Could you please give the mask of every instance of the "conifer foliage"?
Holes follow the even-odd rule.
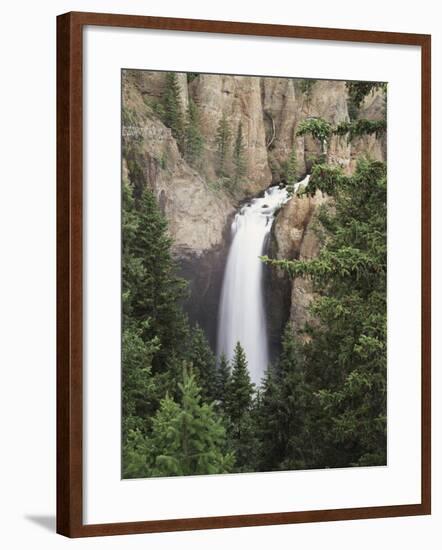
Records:
[[[254,389],[253,385],[250,379],[245,352],[239,341],[235,348],[234,357],[232,361],[232,372],[228,390],[228,394],[226,407],[230,418],[232,422],[235,426],[235,430],[240,434],[242,421],[250,410],[252,405],[252,400]]]
[[[198,109],[196,104],[190,97],[189,102],[185,126],[185,150],[184,152],[186,160],[192,165],[197,166],[201,157],[203,146],[203,138],[200,130]]]
[[[242,127],[242,123],[240,120],[238,127],[234,148],[234,182],[235,184],[239,183],[246,173],[247,168],[246,164],[245,151],[245,147]]]
[[[146,187],[137,201],[133,198],[133,191],[127,181],[124,185],[123,204],[123,303],[126,324],[135,323],[142,336],[147,339],[155,337],[158,339],[159,349],[152,359],[155,370],[161,370],[173,350],[177,349],[178,343],[187,335],[187,327],[180,303],[187,294],[187,285],[185,281],[176,276],[176,267],[170,252],[171,241],[167,231],[167,224],[159,209],[152,192]]]
[[[257,393],[251,382],[245,352],[238,341],[231,364],[221,355],[218,366],[201,328],[190,326],[179,304],[187,292],[183,281],[176,277],[165,224],[151,192],[147,190],[135,201],[131,183],[124,181],[123,196],[123,469],[123,477],[302,469],[384,464],[386,459],[386,170],[382,163],[362,160],[353,176],[345,176],[340,169],[326,165],[315,165],[306,193],[313,194],[319,189],[333,197],[333,208],[324,208],[320,215],[324,244],[318,256],[310,260],[280,260],[267,262],[285,270],[292,277],[308,277],[313,281],[316,298],[311,308],[313,322],[306,325],[302,337],[295,337],[289,325],[284,333],[280,359],[268,369],[264,382]]]
[[[300,123],[296,132],[298,136],[309,134],[319,142],[321,147],[321,153],[325,154],[327,150],[327,144],[329,139],[332,134],[333,128],[331,124],[325,120],[316,116],[315,118],[309,118],[304,120]]]
[[[285,179],[286,181],[287,188],[289,195],[292,195],[294,191],[294,187],[297,180],[298,165],[296,148],[294,145],[287,163]]]
[[[386,458],[386,186],[386,171],[384,163],[361,160],[353,176],[344,176],[340,169],[319,165],[314,168],[307,192],[312,193],[319,189],[334,197],[333,209],[323,209],[320,219],[325,235],[325,243],[317,258],[309,260],[285,260],[268,262],[287,271],[292,278],[302,276],[311,278],[318,297],[311,306],[315,321],[305,327],[306,340],[301,346],[301,353],[291,362],[299,364],[296,385],[289,393],[296,396],[297,408],[304,400],[305,409],[296,422],[300,426],[304,425],[305,437],[299,432],[295,439],[297,449],[310,453],[303,458],[307,467],[342,467],[352,465],[385,464]],[[287,454],[288,464],[297,457],[293,448]],[[285,376],[281,389],[290,383],[291,376]],[[285,416],[290,418],[293,410]]]
[[[232,360],[232,372],[227,388],[227,395],[226,399],[225,410],[228,421],[228,433],[231,446],[235,453],[236,463],[235,471],[253,471],[254,454],[255,444],[255,433],[253,424],[254,387],[250,378],[246,356],[244,350],[239,341],[235,348],[234,356]]]
[[[163,95],[162,117],[164,124],[170,128],[180,150],[188,162],[194,167],[198,167],[204,145],[203,138],[200,128],[200,124],[198,107],[191,97],[189,98],[187,111],[185,111],[182,100],[182,94],[178,78],[176,73],[171,72],[166,74]]]
[[[292,328],[288,325],[283,335],[281,356],[275,366],[267,372],[263,391],[257,414],[257,428],[261,442],[260,463],[259,470],[298,469],[308,467],[311,463],[311,448],[309,428],[312,389],[307,384],[305,373],[305,365],[299,345],[293,336]]]
[[[226,357],[224,353],[222,353],[219,360],[219,364],[217,368],[216,377],[216,393],[217,399],[220,407],[224,412],[226,409],[226,405],[228,398],[228,394],[231,377],[231,370],[229,362]]]
[[[231,143],[232,134],[230,125],[228,121],[227,117],[224,112],[218,124],[216,135],[217,155],[217,166],[218,172],[220,176],[224,177],[228,175],[227,170],[227,163],[229,158]]]
[[[194,373],[202,388],[202,396],[209,402],[214,402],[217,398],[217,377],[216,358],[208,343],[203,330],[196,324],[192,332],[188,356],[193,368]]]
[[[172,130],[172,134],[177,141],[178,145],[182,148],[184,144],[184,134],[185,122],[181,97],[181,91],[178,79],[177,74],[173,72],[166,73],[164,92],[164,123]]]
[[[152,459],[151,476],[191,475],[229,472],[233,465],[233,454],[225,451],[225,430],[212,405],[201,401],[200,390],[196,382],[195,376],[184,367],[182,380],[179,384],[179,390],[180,394],[178,403],[167,396],[162,400],[161,405],[154,419],[151,440],[152,449],[150,455]]]
[[[122,355],[122,413],[123,477],[139,477],[157,475],[174,475],[174,471],[198,473],[228,472],[233,463],[233,454],[226,453],[225,430],[221,417],[215,414],[213,402],[216,397],[216,360],[200,327],[191,327],[181,305],[187,294],[187,284],[176,275],[177,269],[170,250],[171,243],[166,222],[160,211],[153,193],[146,186],[137,200],[134,186],[129,180],[123,180],[123,261],[122,302],[123,308]],[[181,440],[181,451],[186,445],[200,447],[201,452],[192,462],[188,455],[184,463],[174,463],[174,442],[167,446],[168,436],[160,430],[165,426],[169,435],[178,424],[191,432],[203,423],[211,433],[202,431],[199,438]],[[181,384],[183,365],[188,365]],[[189,373],[192,364],[195,372]]]

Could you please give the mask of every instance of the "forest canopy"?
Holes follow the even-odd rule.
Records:
[[[315,166],[306,193],[325,192],[333,198],[333,207],[324,207],[319,216],[323,246],[317,258],[303,261],[263,259],[273,267],[285,270],[291,277],[311,277],[317,297],[311,307],[314,320],[306,325],[301,335],[295,337],[288,327],[283,336],[281,358],[269,369],[259,390],[251,383],[244,351],[238,342],[232,363],[223,358],[218,364],[201,328],[190,325],[181,305],[186,295],[186,283],[177,277],[165,221],[151,192],[146,188],[138,199],[130,182],[124,181],[123,256],[123,451],[124,477],[136,477],[291,469],[326,468],[386,463],[386,172],[384,163],[361,160],[353,176],[345,176],[339,169],[320,164]]]

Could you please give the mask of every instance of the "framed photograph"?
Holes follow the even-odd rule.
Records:
[[[430,36],[425,35],[74,12],[57,17],[57,305],[57,532],[76,537],[430,514]]]

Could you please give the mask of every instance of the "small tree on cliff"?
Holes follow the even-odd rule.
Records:
[[[165,86],[163,95],[164,111],[164,122],[170,129],[180,148],[183,149],[184,141],[184,118],[181,97],[181,91],[177,76],[177,74],[173,72],[167,72],[165,80]]]
[[[304,120],[299,123],[296,135],[301,136],[309,134],[320,143],[321,149],[321,154],[324,155],[327,153],[327,145],[331,135],[332,135],[333,129],[332,125],[324,119],[319,117],[315,118],[309,118]]]
[[[297,180],[297,174],[298,168],[296,148],[297,147],[293,146],[289,159],[286,166],[286,173],[285,178],[287,186],[287,190],[290,195],[292,195],[294,190],[294,186]]]
[[[300,89],[303,94],[304,94],[309,104],[311,99],[313,88],[317,81],[316,79],[300,79],[299,82]]]
[[[223,177],[227,176],[226,164],[228,159],[230,146],[231,142],[231,130],[230,125],[224,112],[218,124],[218,127],[216,133],[217,157],[218,165],[218,173]]]
[[[192,165],[197,165],[202,153],[203,143],[203,138],[200,130],[199,121],[199,115],[197,106],[193,100],[189,98],[189,103],[187,113],[185,129],[185,156],[187,161]]]
[[[374,91],[379,89],[386,93],[387,89],[387,82],[352,81],[346,82],[346,87],[348,91],[349,100],[354,103],[355,107],[359,108],[366,96]]]
[[[242,128],[242,123],[240,120],[238,127],[234,148],[234,155],[233,159],[234,165],[234,183],[236,184],[243,178],[246,173],[246,166],[245,147]]]

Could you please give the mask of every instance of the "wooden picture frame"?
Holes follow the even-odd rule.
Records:
[[[430,374],[430,230],[431,122],[430,111],[431,37],[427,35],[359,30],[352,30],[216,21],[212,21],[106,14],[73,12],[58,16],[57,25],[57,381],[57,532],[68,537],[78,537],[202,529],[206,529],[405,516],[431,514],[431,456],[430,419],[431,397]],[[376,44],[413,45],[421,48],[421,117],[422,130],[421,153],[422,199],[422,317],[421,340],[422,344],[421,443],[422,462],[421,477],[421,502],[417,504],[240,515],[97,524],[83,524],[83,375],[82,366],[83,344],[83,122],[83,30],[86,25],[98,26],[230,34],[266,37],[277,37]]]

